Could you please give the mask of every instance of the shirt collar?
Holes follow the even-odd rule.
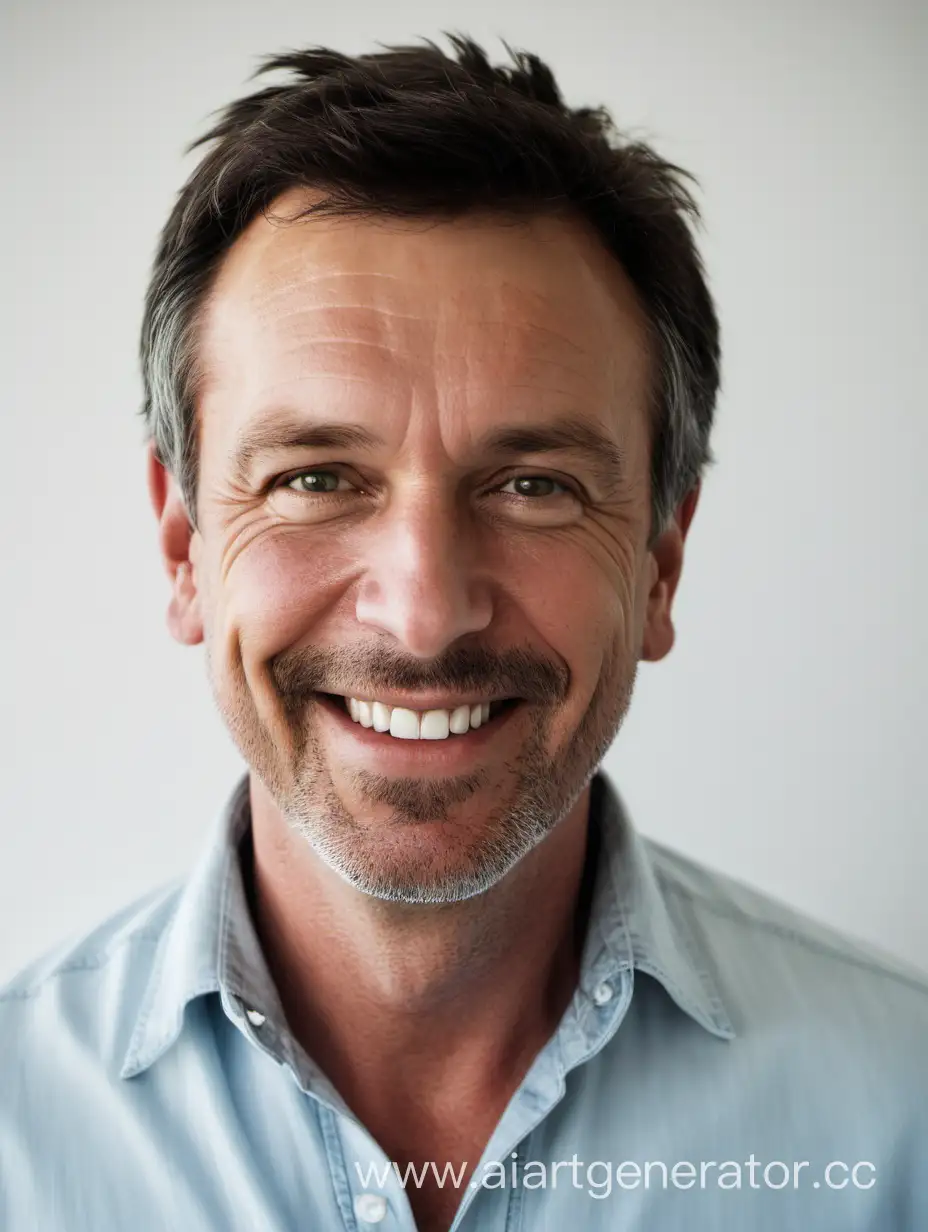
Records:
[[[243,870],[243,839],[250,836],[250,781],[247,773],[237,783],[226,804],[213,823],[201,856],[179,895],[175,911],[157,947],[154,962],[119,1076],[130,1078],[150,1067],[180,1035],[187,1005],[200,996],[219,992],[227,1004],[231,996],[249,1005],[259,1004],[275,1011],[276,1021],[283,1022],[283,1013],[260,946],[248,903]]]
[[[632,968],[658,980],[679,1008],[711,1033],[728,1040],[736,1035],[713,974],[713,959],[685,901],[672,893],[659,879],[650,842],[635,830],[617,788],[601,769],[591,779],[590,820],[600,826],[601,850],[582,968],[597,970],[599,979],[611,969],[616,973]]]
[[[284,1024],[284,1014],[264,958],[249,907],[242,864],[243,840],[250,836],[249,776],[243,775],[214,823],[200,858],[178,896],[176,908],[160,940],[120,1072],[122,1078],[134,1077],[152,1065],[180,1035],[187,1005],[202,995],[219,992],[228,1006],[230,996],[247,1005],[261,1005],[261,1011],[278,1024]],[[598,980],[611,967],[616,973],[633,967],[656,978],[680,1008],[709,1031],[726,1039],[735,1035],[712,976],[704,945],[681,911],[673,911],[657,879],[647,842],[633,828],[617,790],[601,769],[591,779],[591,822],[599,826],[600,847],[581,977],[595,968]]]

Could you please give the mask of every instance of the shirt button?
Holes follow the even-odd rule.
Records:
[[[613,986],[607,981],[603,981],[596,986],[593,991],[593,1000],[596,1005],[602,1007],[609,1003],[614,994]]]
[[[354,1198],[354,1210],[357,1217],[361,1220],[368,1223],[380,1223],[387,1214],[388,1206],[386,1198],[382,1195],[374,1193],[363,1193]]]
[[[264,1024],[266,1020],[266,1016],[254,1009],[246,1009],[246,1016],[251,1024],[259,1027]]]

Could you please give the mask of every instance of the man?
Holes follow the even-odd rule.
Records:
[[[206,139],[213,145],[181,192],[157,251],[142,333],[150,490],[171,587],[169,630],[181,644],[204,644],[216,702],[248,765],[187,884],[160,889],[24,971],[2,995],[0,1224],[11,1232],[238,1229],[614,1229],[886,1232],[927,1228],[928,981],[762,896],[639,836],[599,765],[627,713],[639,660],[661,660],[673,646],[672,606],[705,467],[718,382],[718,325],[689,226],[696,209],[681,171],[613,131],[604,112],[567,109],[548,69],[532,55],[493,68],[477,45],[458,37],[449,56],[431,44],[354,58],[319,48],[271,60],[287,81],[232,104]]]

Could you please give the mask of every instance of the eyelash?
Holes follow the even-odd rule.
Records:
[[[347,493],[333,492],[314,492],[290,488],[289,485],[303,476],[323,473],[335,475],[339,478],[344,477],[339,470],[331,467],[320,466],[303,470],[283,476],[273,482],[270,487],[288,489],[302,496],[324,497],[329,496],[343,496]],[[544,480],[553,484],[562,489],[562,494],[571,495],[577,498],[581,495],[568,484],[551,476],[533,472],[509,477],[502,485],[523,480]],[[532,497],[513,493],[517,498],[534,502],[545,498]],[[554,495],[549,493],[549,498]]]

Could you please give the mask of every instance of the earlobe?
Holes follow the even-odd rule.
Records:
[[[174,573],[173,584],[173,593],[168,606],[167,617],[168,628],[175,640],[184,645],[195,645],[203,642],[203,625],[200,604],[200,596],[196,586],[193,568],[188,560],[180,563]]]
[[[666,580],[659,577],[649,596],[643,632],[640,659],[646,661],[658,661],[665,657],[672,649],[675,638],[675,631],[671,615],[671,602],[670,589]]]
[[[673,647],[675,636],[672,614],[672,605],[682,570],[685,541],[698,500],[701,485],[697,482],[678,507],[670,525],[656,540],[649,553],[652,576],[644,622],[640,659],[647,661],[657,661],[665,657]]]
[[[174,478],[159,459],[154,444],[149,443],[147,459],[147,475],[149,494],[159,525],[159,543],[161,556],[171,584],[172,594],[167,613],[167,622],[170,633],[180,644],[195,645],[203,642],[203,625],[200,596],[191,549],[193,537],[196,533],[191,525],[179,488]]]

